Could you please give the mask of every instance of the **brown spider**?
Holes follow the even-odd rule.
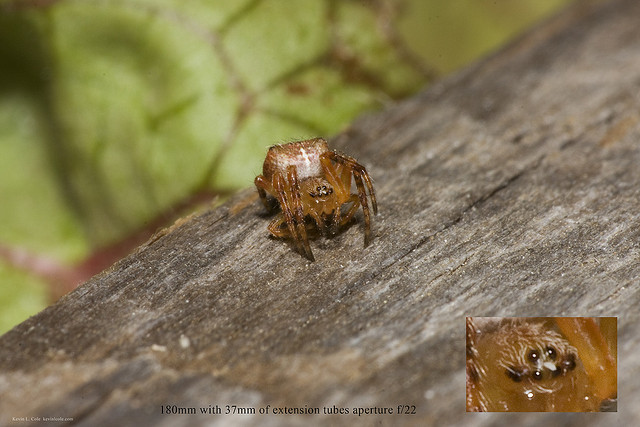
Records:
[[[263,166],[263,174],[255,177],[255,184],[261,199],[268,212],[273,211],[273,205],[267,202],[267,193],[274,197],[280,206],[281,212],[268,226],[268,230],[276,237],[292,237],[299,251],[312,261],[315,261],[307,238],[307,227],[313,227],[313,222],[307,220],[309,216],[321,232],[325,235],[329,232],[334,235],[338,228],[348,223],[362,205],[365,224],[365,247],[370,241],[370,211],[367,196],[367,191],[370,198],[374,214],[377,214],[377,203],[371,179],[365,168],[352,158],[329,150],[327,142],[322,138],[313,139],[271,146],[266,156]],[[351,205],[345,215],[341,218],[341,206],[351,201]],[[351,194],[351,179],[353,175],[358,194]]]

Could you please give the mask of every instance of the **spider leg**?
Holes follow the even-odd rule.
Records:
[[[276,237],[281,238],[295,238],[295,236],[292,236],[288,227],[283,229],[282,225],[286,224],[286,220],[282,214],[278,214],[268,225],[267,227],[270,233]]]
[[[273,206],[267,202],[267,193],[274,194],[275,192],[272,184],[262,175],[259,175],[255,178],[254,183],[258,191],[258,193],[263,204],[268,213],[271,213],[273,210]]]
[[[300,187],[295,166],[291,165],[287,168],[288,175],[288,179],[290,187],[291,201],[291,206],[293,211],[295,223],[298,233],[297,240],[299,238],[303,246],[305,255],[309,260],[314,261],[314,258],[310,247],[307,235],[305,221],[305,217],[302,205],[300,193]]]
[[[281,238],[290,237],[290,230],[281,228],[282,224],[287,222],[282,214],[278,214],[269,224],[267,228],[271,234],[277,237]]]
[[[338,204],[334,210],[333,214],[331,218],[330,227],[330,235],[335,235],[337,232],[340,226],[341,208],[342,207]]]
[[[601,331],[600,327],[596,322],[594,318],[585,318],[557,317],[555,320],[557,325],[560,330],[568,339],[573,346],[577,349],[586,372],[591,377],[593,382],[597,384],[597,395],[602,399],[607,399],[616,396],[617,384],[617,378],[615,374],[606,374],[616,372],[616,359],[612,356],[608,345]]]
[[[347,212],[344,217],[340,220],[339,224],[339,228],[345,225],[350,221],[357,211],[360,206],[360,201],[358,196],[354,194],[350,196],[349,201],[353,203],[352,204]]]
[[[302,253],[303,249],[301,244],[301,240],[296,233],[295,220],[290,197],[287,192],[285,178],[279,173],[275,173],[273,179],[274,182],[273,186],[279,201],[283,218],[287,225],[290,234],[296,245],[299,252]],[[280,237],[276,234],[277,237]]]
[[[350,188],[350,175],[347,182],[340,178],[341,172],[341,165],[340,164],[336,166],[332,163],[330,155],[335,153],[331,152],[326,152],[321,155],[320,160],[324,172],[325,178],[334,189],[339,200],[346,200],[349,198]]]
[[[315,222],[316,224],[316,228],[321,231],[324,235],[323,227],[325,226],[324,221],[322,217],[319,213],[314,211],[310,211],[309,214]],[[312,224],[308,224],[311,229]]]
[[[375,216],[378,212],[376,197],[371,178],[365,168],[361,166],[362,170],[358,172],[362,177],[367,187],[371,201],[372,207]]]
[[[344,165],[345,169],[341,172],[344,180],[347,176],[347,170],[352,174],[358,191],[359,200],[362,207],[365,221],[365,247],[369,244],[371,237],[370,227],[371,221],[371,216],[367,196],[367,192],[371,200],[371,204],[374,214],[377,214],[377,202],[371,178],[365,168],[352,158],[330,151],[323,154],[323,158],[332,160],[339,164]],[[350,190],[347,183],[343,181],[343,187],[345,187],[347,192]],[[325,170],[331,169],[335,173],[334,167],[326,167]],[[350,184],[350,177],[347,182]]]
[[[349,200],[350,196],[351,176],[350,170],[339,163],[334,165],[331,160],[327,155],[328,151],[319,158],[323,169],[325,178],[333,188],[336,193],[336,202],[329,226],[329,232],[332,236],[336,234],[340,226],[341,204]]]
[[[370,238],[370,225],[371,223],[369,206],[367,202],[367,199],[364,186],[362,181],[362,177],[358,174],[354,172],[354,180],[356,184],[358,191],[358,195],[363,211],[365,223],[365,247],[370,243],[371,236]]]
[[[371,178],[365,168],[354,159],[348,156],[342,155],[332,151],[323,153],[323,157],[333,160],[337,163],[345,166],[345,168],[342,172],[342,178],[345,183],[342,187],[345,187],[347,192],[350,190],[350,179],[349,175],[353,173],[354,179],[358,175],[362,178],[362,182],[366,185],[366,189],[369,195],[374,214],[377,214],[377,202]],[[362,186],[362,192],[366,194]],[[335,172],[337,168],[333,168]]]
[[[343,183],[345,189],[347,189],[347,192],[350,192],[351,186],[352,171],[350,167],[346,164],[339,163],[334,167],[340,176],[340,178]]]
[[[333,212],[329,218],[327,218],[320,213],[312,210],[308,213],[314,220],[317,226],[316,229],[319,230],[324,237],[335,235],[339,227],[340,213],[340,206],[338,206]]]

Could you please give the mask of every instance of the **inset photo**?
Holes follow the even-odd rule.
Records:
[[[466,412],[617,412],[617,317],[530,317],[524,318],[466,317]]]

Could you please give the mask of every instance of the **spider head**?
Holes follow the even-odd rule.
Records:
[[[327,215],[332,213],[335,209],[336,201],[336,197],[334,189],[326,179],[318,177],[313,177],[303,180],[300,185],[301,200],[305,210],[307,212],[313,211],[318,213]]]

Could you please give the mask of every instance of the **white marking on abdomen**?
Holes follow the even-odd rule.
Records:
[[[306,168],[310,168],[311,165],[311,161],[305,149],[303,148],[300,149],[300,150],[306,164]]]
[[[300,148],[300,153],[301,159],[300,164],[296,165],[299,179],[302,179],[315,176],[318,176],[322,174],[322,169],[319,160],[319,154],[314,152],[308,153],[304,148]]]

